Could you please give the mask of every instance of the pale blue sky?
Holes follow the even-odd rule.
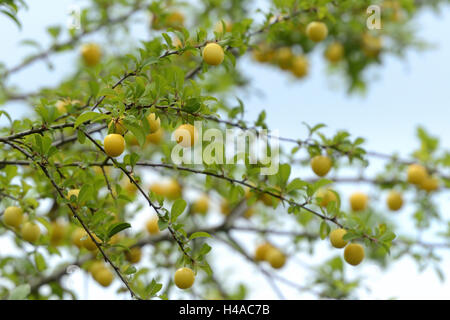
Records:
[[[355,136],[361,136],[367,139],[366,148],[387,153],[398,152],[406,156],[416,147],[415,129],[418,124],[423,125],[433,134],[440,136],[442,146],[450,150],[449,120],[450,116],[449,104],[450,44],[448,34],[450,27],[450,11],[447,7],[439,16],[430,12],[423,12],[416,20],[415,27],[422,38],[436,45],[435,49],[424,52],[409,52],[405,58],[390,57],[384,58],[384,65],[372,71],[379,78],[370,83],[368,93],[364,96],[347,96],[339,77],[330,80],[326,73],[321,50],[312,56],[310,75],[305,81],[295,81],[289,76],[275,69],[253,63],[247,56],[240,61],[240,67],[245,68],[252,81],[252,92],[264,92],[263,97],[259,94],[241,95],[246,105],[247,119],[254,119],[263,108],[267,111],[269,127],[279,130],[281,136],[302,138],[306,134],[302,122],[313,124],[321,122],[328,124],[327,133],[333,133],[339,129],[346,129]],[[368,264],[358,269],[350,269],[350,276],[363,275],[368,277],[367,285],[373,289],[371,293],[360,290],[361,298],[388,298],[394,296],[402,298],[449,298],[448,287],[450,283],[440,284],[432,269],[418,275],[415,265],[407,258],[395,263],[390,271],[384,275],[375,265]],[[65,22],[68,5],[83,1],[53,0],[29,1],[30,10],[21,12],[20,19],[24,23],[22,32],[9,20],[0,15],[0,32],[2,40],[0,60],[10,66],[14,65],[31,50],[17,45],[22,39],[31,38],[42,43],[45,48],[48,44],[44,26]],[[55,72],[48,71],[44,63],[37,63],[12,77],[12,83],[17,84],[25,91],[34,91],[38,85],[54,85],[72,70],[76,57],[75,53],[55,56]],[[273,297],[263,278],[254,280],[252,287],[259,289],[252,294],[251,298],[262,298]],[[330,256],[330,249],[326,245],[319,247],[319,252],[313,259],[305,254],[304,260],[313,263]],[[17,108],[21,103],[12,103],[5,107],[15,119],[21,117],[28,109]],[[252,268],[244,266],[234,279],[245,279],[255,274]],[[448,192],[439,197],[445,217],[449,218]],[[107,299],[115,296],[93,284],[93,294],[100,294]],[[281,273],[289,278],[296,271],[295,265],[291,264]],[[444,270],[450,270],[450,254],[443,251],[444,259]],[[145,27],[138,27],[133,34],[137,37],[146,37]],[[75,279],[69,280],[80,292],[84,292],[80,282]],[[229,263],[216,267],[221,270],[229,269],[236,261],[232,259]],[[297,297],[296,293],[282,285],[287,297]],[[345,195],[354,190],[354,186],[344,186],[341,191]],[[215,253],[219,254],[224,248],[218,246]],[[0,124],[5,125],[5,119],[1,118]],[[375,162],[373,167],[380,167],[380,163]],[[404,223],[407,227],[410,222],[405,219]],[[409,287],[413,281],[416,285]]]

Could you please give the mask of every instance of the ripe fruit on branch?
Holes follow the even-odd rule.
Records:
[[[330,232],[329,238],[331,243],[333,247],[338,248],[342,248],[346,246],[348,242],[348,241],[343,240],[343,238],[347,232],[345,229],[339,228],[340,229],[336,229]]]
[[[258,262],[259,261],[263,261],[267,260],[267,255],[270,250],[274,248],[273,247],[269,242],[264,242],[256,247],[255,252],[254,260]]]
[[[122,238],[121,234],[117,234],[113,235],[108,241],[108,244],[113,245],[118,244]],[[118,222],[118,220],[115,220],[115,222]]]
[[[174,277],[174,281],[176,286],[181,289],[187,289],[191,287],[194,283],[195,279],[195,275],[192,269],[185,267],[178,269],[175,273]]]
[[[85,232],[82,238],[81,243],[83,247],[90,251],[93,251],[97,249],[97,245],[95,243],[87,233]],[[101,241],[95,234],[91,232],[92,235],[95,239],[97,243],[101,243]]]
[[[3,216],[3,221],[6,225],[17,228],[19,227],[23,220],[23,210],[20,208],[15,206],[11,206],[5,209]]]
[[[209,208],[209,197],[206,195],[204,195],[202,196],[196,200],[194,202],[192,206],[192,213],[198,213],[204,215],[208,212]]]
[[[323,189],[319,189],[316,195],[317,198],[320,198],[319,206],[326,208],[330,202],[337,202],[337,197],[335,193],[329,189],[325,189],[321,188]]]
[[[181,125],[175,130],[174,135],[176,142],[181,146],[185,148],[187,148],[191,147],[195,145],[198,139],[198,132],[196,128],[192,125],[190,124],[184,124],[182,125]]]
[[[94,165],[93,170],[96,175],[103,175],[103,171],[101,166],[95,166]],[[107,166],[104,166],[103,168],[106,174],[109,175],[111,172],[111,167]]]
[[[105,268],[106,268],[104,262],[100,261],[95,261],[91,263],[88,269],[88,270],[91,274],[93,276],[99,271]]]
[[[325,176],[331,169],[332,165],[332,161],[329,157],[320,155],[313,157],[310,162],[311,167],[315,174],[321,177]]]
[[[66,226],[62,224],[57,222],[53,222],[50,229],[50,242],[52,246],[56,246],[60,244],[64,238],[66,233]]]
[[[72,189],[68,191],[67,195],[67,199],[70,200],[72,196],[78,197],[80,190],[81,189]]]
[[[142,252],[140,248],[138,247],[133,247],[128,251],[126,251],[125,256],[127,261],[133,264],[137,263],[141,260]]]
[[[214,31],[218,33],[224,33],[224,30],[222,21],[218,21],[215,26]],[[232,25],[229,21],[225,21],[225,28],[226,32],[231,32],[232,30]]]
[[[105,266],[101,268],[98,269],[93,275],[94,279],[102,286],[104,287],[108,287],[112,282],[114,278],[114,276],[112,272],[106,267]]]
[[[69,105],[80,104],[82,103],[78,100],[62,99],[64,100],[58,100],[55,105],[59,113],[64,114],[68,112],[67,107]]]
[[[215,66],[219,65],[223,62],[224,58],[224,51],[222,47],[219,44],[215,43],[209,43],[204,47],[202,55],[204,62],[208,64],[209,65]]]
[[[428,173],[426,168],[423,166],[419,164],[410,164],[407,170],[407,178],[408,182],[413,184],[418,185],[422,184],[428,177]]]
[[[323,40],[327,37],[328,33],[328,29],[325,23],[321,22],[313,21],[315,22],[310,22],[307,26],[306,30],[306,34],[309,39],[315,42],[319,42]]]
[[[161,183],[155,183],[150,186],[150,191],[154,192],[156,194],[164,197],[166,194],[166,187]]]
[[[227,199],[223,199],[220,206],[220,211],[224,216],[228,216],[231,212],[231,208],[228,200]]]
[[[151,235],[155,235],[159,233],[160,232],[158,224],[158,220],[160,219],[156,215],[149,219],[146,224],[146,228],[149,234]]]
[[[352,194],[350,198],[350,203],[352,210],[356,212],[365,210],[367,206],[368,200],[368,196],[365,194],[361,192],[356,192]]]
[[[387,204],[389,209],[393,211],[397,211],[400,210],[403,205],[403,198],[401,193],[396,191],[390,191],[390,192],[387,198]]]
[[[276,55],[275,50],[270,47],[265,43],[261,43],[256,47],[254,48],[253,52],[253,56],[254,60],[255,60],[262,63],[267,62],[274,60],[275,56]]]
[[[292,50],[288,47],[283,47],[278,49],[277,49],[275,53],[275,60],[279,67],[284,70],[287,70],[291,68],[294,57]]]
[[[249,219],[253,216],[256,211],[254,207],[251,207],[247,208],[243,215],[244,218]]]
[[[338,42],[332,42],[327,48],[325,52],[325,56],[328,61],[332,63],[336,63],[342,60],[342,59],[344,55],[344,48],[342,44]]]
[[[169,14],[166,19],[167,26],[175,29],[179,29],[183,27],[184,25],[185,18],[183,14],[180,12],[176,11]]]
[[[148,122],[150,129],[150,134],[157,132],[160,128],[160,118],[157,118],[156,114],[154,113],[150,113],[146,118]]]
[[[58,100],[55,105],[58,111],[62,114],[68,113],[67,112],[67,108],[68,102],[65,100]]]
[[[309,64],[307,58],[301,55],[293,58],[292,62],[291,71],[297,78],[301,78],[305,77],[308,73]]]
[[[174,179],[171,179],[168,183],[166,187],[165,196],[170,200],[175,200],[181,197],[182,193],[182,188],[178,181]]]
[[[104,142],[104,148],[107,155],[111,157],[115,157],[120,156],[123,152],[125,148],[125,141],[122,135],[118,134],[109,134],[105,137]]]
[[[425,192],[430,192],[435,191],[439,189],[439,180],[435,177],[429,177],[429,176],[419,185],[420,189],[427,191]]]
[[[160,128],[154,133],[148,134],[146,137],[146,142],[149,143],[156,145],[160,144],[162,140],[164,132],[162,128]]]
[[[128,195],[134,196],[137,192],[138,190],[137,186],[133,183],[132,183],[128,177],[125,177],[122,182],[121,184],[122,188],[126,191]]]
[[[77,227],[73,232],[71,238],[73,244],[79,248],[81,248],[83,245],[81,238],[83,238],[86,234],[84,229]]]
[[[84,44],[81,48],[81,54],[84,61],[88,66],[93,66],[97,65],[100,61],[102,54],[101,49],[97,44],[91,43],[89,44]]]
[[[366,34],[363,35],[362,40],[362,50],[367,57],[372,58],[376,58],[380,54],[382,47],[382,40],[380,37],[376,37],[366,33]]]
[[[259,200],[261,200],[266,206],[271,207],[275,204],[275,206],[278,206],[278,204],[282,200],[268,193],[261,193]],[[267,191],[273,194],[281,196],[281,188],[277,186],[276,186],[273,188],[277,190],[275,191],[270,189]]]
[[[27,222],[22,226],[21,231],[21,235],[23,239],[29,242],[36,242],[39,238],[41,231],[38,225],[32,222]]]
[[[274,247],[273,247],[268,250],[268,251],[266,255],[266,259],[269,263],[274,269],[278,269],[282,268],[285,264],[286,262],[286,258],[285,254],[278,249]]]
[[[121,135],[123,135],[125,134],[127,130],[123,123],[123,117],[119,117],[121,118],[112,119],[108,125],[108,129],[110,129],[112,126],[114,129],[114,133]]]
[[[180,184],[175,179],[171,179],[169,182],[165,183],[155,183],[150,186],[150,191],[151,191],[157,194],[170,200],[174,200],[179,198],[182,194],[182,188]]]
[[[361,263],[364,258],[364,249],[360,244],[352,243],[347,245],[344,251],[344,257],[345,261],[351,265],[355,266]]]

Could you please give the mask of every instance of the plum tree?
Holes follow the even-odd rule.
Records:
[[[304,123],[306,113],[326,120],[325,111],[311,94],[307,81],[326,69],[349,95],[371,90],[372,75],[394,55],[402,57],[419,44],[416,30],[408,27],[418,14],[445,1],[382,1],[383,14],[382,29],[367,30],[365,13],[370,1],[226,1],[134,0],[84,0],[78,28],[67,29],[64,23],[44,28],[50,38],[27,39],[27,27],[19,37],[35,47],[13,66],[0,61],[0,241],[7,243],[0,257],[1,299],[21,294],[30,300],[78,298],[80,292],[62,280],[72,274],[61,266],[77,266],[104,287],[117,280],[117,292],[137,300],[208,297],[227,299],[252,298],[251,284],[255,282],[268,299],[274,297],[265,288],[265,278],[272,289],[279,283],[301,289],[292,291],[301,298],[306,294],[325,299],[354,299],[365,282],[366,265],[376,264],[383,272],[402,257],[411,258],[422,268],[430,266],[439,274],[447,275],[439,259],[446,249],[450,233],[447,216],[442,213],[450,184],[448,148],[422,126],[417,128],[418,146],[404,152],[370,150],[365,139],[345,129],[325,128],[326,123]],[[238,273],[245,263],[255,268],[252,276],[237,284],[237,278],[217,273],[228,268]],[[226,137],[231,130],[233,138],[245,138],[245,152],[232,155]],[[290,95],[276,97],[286,87],[304,92],[302,101],[294,101]],[[273,113],[281,115],[279,125],[293,136],[277,136]],[[40,83],[45,77],[41,62],[52,68],[51,83]],[[21,23],[22,16],[0,10],[0,14],[13,21]],[[254,147],[253,136],[261,142],[268,141],[261,152]],[[262,97],[263,104],[247,108],[253,97]],[[196,290],[174,291],[173,287],[191,288],[197,274]],[[63,53],[70,68],[54,62]],[[352,269],[343,262],[359,266],[357,282]],[[43,75],[26,74],[32,64]],[[360,188],[367,193],[347,194],[347,190]],[[27,79],[27,86],[14,77],[19,73]],[[288,126],[303,123],[301,128],[290,132]],[[279,101],[274,110],[265,110],[274,100]],[[264,81],[255,82],[256,68]],[[282,272],[277,272],[289,260],[293,262]],[[401,210],[402,214],[389,214],[387,210]],[[397,138],[394,132],[390,137],[394,146]],[[346,123],[356,122],[350,113]],[[174,155],[184,153],[181,163]],[[291,277],[296,271],[305,278]],[[340,256],[334,248],[345,248]],[[263,172],[272,166],[276,172]]]

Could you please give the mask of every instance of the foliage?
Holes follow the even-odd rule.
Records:
[[[136,299],[171,298],[175,288],[172,280],[166,281],[165,276],[186,265],[196,271],[195,293],[208,298],[239,299],[247,297],[248,283],[236,283],[214,272],[219,257],[214,256],[214,244],[223,243],[268,278],[290,283],[301,292],[310,292],[321,298],[353,298],[363,279],[348,279],[342,253],[311,269],[311,276],[306,286],[284,279],[264,263],[255,262],[246,244],[241,243],[237,232],[253,232],[263,241],[277,242],[280,235],[290,238],[282,253],[289,258],[299,252],[314,254],[317,245],[326,239],[331,230],[339,227],[347,230],[344,240],[362,243],[366,250],[366,260],[384,267],[405,255],[413,257],[423,269],[429,264],[443,277],[435,247],[448,246],[450,226],[434,200],[434,195],[450,187],[450,178],[443,173],[450,167],[450,153],[439,148],[439,140],[420,127],[417,133],[420,145],[408,159],[365,150],[364,139],[342,130],[330,136],[325,133],[324,124],[307,125],[307,137],[279,138],[282,145],[278,173],[262,176],[263,163],[251,163],[246,153],[243,164],[202,163],[198,165],[173,163],[172,151],[177,144],[170,136],[180,125],[200,121],[202,130],[235,128],[245,133],[255,132],[262,136],[268,128],[264,111],[254,123],[244,121],[245,101],[232,99],[238,88],[246,88],[251,81],[239,59],[249,54],[264,67],[277,68],[301,82],[308,75],[295,69],[295,58],[308,56],[334,43],[342,44],[343,54],[336,63],[330,62],[330,70],[339,74],[347,82],[349,92],[367,89],[367,70],[382,64],[385,57],[392,54],[402,55],[409,49],[424,47],[416,37],[410,23],[421,9],[447,1],[376,1],[383,9],[383,30],[368,30],[366,9],[373,1],[283,0],[265,1],[269,8],[257,12],[256,1],[230,1],[204,0],[197,2],[126,0],[93,0],[80,13],[80,28],[68,29],[63,26],[49,26],[50,47],[44,48],[33,40],[23,42],[38,49],[39,53],[27,57],[19,64],[10,68],[0,65],[0,103],[6,105],[12,101],[22,101],[30,107],[30,116],[17,120],[2,109],[0,115],[8,119],[10,124],[0,129],[0,194],[2,215],[9,206],[21,207],[28,220],[36,222],[44,232],[34,244],[25,241],[20,230],[1,222],[0,236],[12,238],[17,255],[0,257],[0,274],[5,283],[0,283],[0,297],[20,299],[76,298],[76,293],[63,286],[61,280],[68,265],[78,265],[88,273],[94,261],[103,261],[121,284],[117,292],[128,292]],[[78,50],[94,32],[103,35],[101,61],[91,64],[81,57],[70,76],[53,88],[41,88],[29,94],[9,85],[9,79],[18,71],[62,52]],[[427,243],[403,234],[396,222],[396,214],[388,215],[372,202],[389,188],[411,193],[414,200],[414,221],[417,232],[429,232],[443,243]],[[363,171],[374,157],[386,160],[385,168],[374,178],[360,176],[349,182],[369,182],[373,187],[368,208],[354,213],[337,192],[339,183],[349,181],[338,174],[345,167]],[[321,154],[333,160],[333,174],[311,179],[297,175],[297,168],[308,166],[311,158]],[[439,190],[431,190],[406,182],[407,165],[418,162],[425,166],[430,177],[437,179]],[[113,158],[104,153],[103,138],[123,125],[126,149],[123,156]],[[217,42],[225,51],[224,63],[215,67],[202,62],[202,49],[209,42]],[[328,36],[321,45],[311,41],[304,33],[309,22],[324,21],[328,28]],[[157,216],[159,232],[148,235],[132,223],[140,216],[150,217],[149,212]],[[133,42],[130,23],[137,15],[150,29],[150,38]],[[132,248],[151,247],[151,256],[146,258],[151,267],[135,265],[130,258]],[[0,10],[20,25],[17,15],[19,6],[27,7],[23,1],[1,1]],[[77,246],[72,237],[81,228],[87,233],[79,241],[93,241],[94,251]],[[202,193],[208,194],[209,214],[195,213],[196,203]],[[324,206],[319,191],[330,187],[335,198]],[[151,133],[150,113],[159,118],[162,131]],[[213,224],[209,218],[221,205],[222,223]],[[56,224],[64,227],[63,237],[56,242]],[[441,227],[435,235],[432,228],[437,222]],[[46,285],[50,287],[50,294],[39,289]],[[148,187],[147,178],[154,175],[153,183]],[[213,144],[203,141],[203,151]],[[162,188],[158,180],[171,181]],[[80,190],[77,195],[68,195],[69,190]],[[57,257],[61,264],[49,263]],[[250,217],[249,207],[257,213]]]

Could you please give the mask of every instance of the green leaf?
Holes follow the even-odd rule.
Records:
[[[136,273],[137,269],[134,266],[130,265],[124,272],[125,275],[130,275]]]
[[[280,163],[278,176],[279,180],[279,185],[283,187],[285,186],[289,178],[291,171],[291,167],[290,165],[286,163],[287,164],[281,164]]]
[[[89,111],[80,115],[75,122],[75,123],[74,127],[76,128],[82,124],[86,122],[97,118],[102,115],[96,112],[90,111]]]
[[[132,132],[132,133],[136,138],[140,146],[143,146],[145,142],[146,138],[146,133],[142,125],[137,125],[128,121],[129,120],[125,120],[124,122],[125,126],[128,130]]]
[[[172,206],[171,211],[171,218],[172,222],[175,222],[178,216],[182,214],[184,211],[187,205],[185,200],[181,199],[177,199]]]
[[[12,20],[15,22],[19,29],[21,29],[21,27],[22,27],[20,22],[16,17],[16,16],[7,11],[2,9],[1,11],[0,9],[0,13],[1,12],[6,15]]]
[[[189,238],[189,240],[192,240],[196,238],[204,237],[211,238],[211,235],[209,233],[205,232],[196,232],[192,234]]]
[[[206,243],[205,242],[199,252],[199,256],[202,256],[210,252],[211,251],[211,247]]]
[[[308,183],[298,178],[296,178],[290,182],[286,188],[286,191],[289,192],[294,191],[292,190],[297,190],[301,189],[306,186],[308,185]]]
[[[81,188],[77,198],[77,202],[80,204],[84,203],[92,197],[94,190],[91,184],[84,184]]]
[[[35,263],[38,270],[39,271],[41,272],[45,270],[47,267],[44,257],[38,252],[35,252],[34,256],[35,260]]]
[[[126,229],[131,227],[132,226],[128,223],[120,222],[118,223],[116,223],[111,226],[108,231],[108,237],[110,238],[116,234]]]
[[[31,290],[31,288],[29,284],[22,284],[24,285],[20,285],[13,289],[10,293],[9,300],[22,300],[26,298],[29,294]]]
[[[320,225],[320,238],[323,240],[327,237],[330,231],[330,227],[329,226],[326,222],[327,221],[322,221]]]

